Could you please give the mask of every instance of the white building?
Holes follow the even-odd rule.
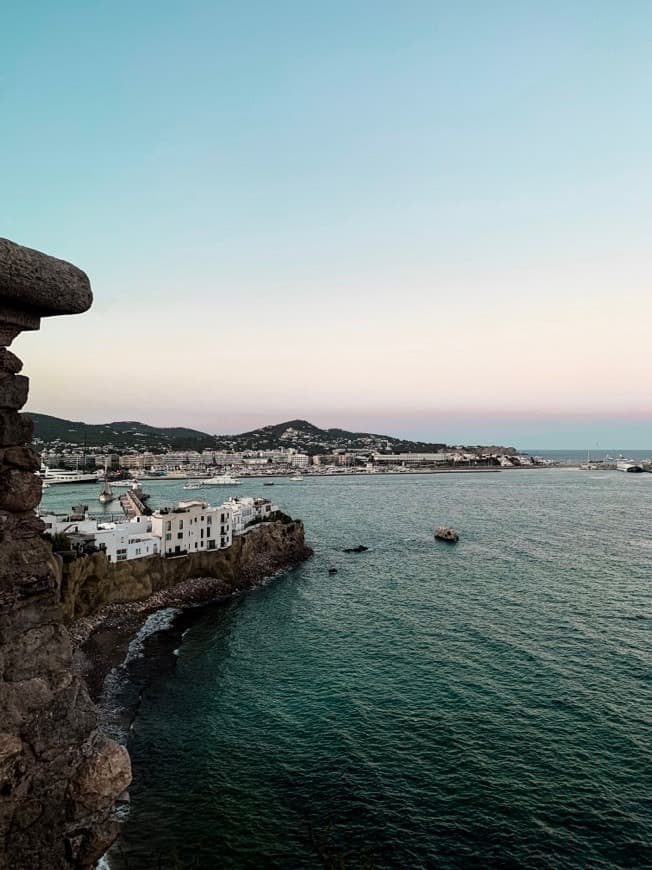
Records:
[[[90,518],[76,519],[54,515],[44,515],[40,518],[45,522],[46,531],[53,535],[59,533],[72,536],[79,535],[92,536],[97,547],[106,553],[108,561],[114,562],[143,557],[161,552],[160,537],[152,533],[150,517],[141,516],[119,523],[110,522],[102,523]]]
[[[375,465],[412,466],[439,466],[451,463],[453,460],[453,455],[449,453],[415,453],[393,454],[385,454],[373,453],[372,460]]]
[[[161,545],[161,540],[158,535],[145,531],[139,532],[130,521],[130,523],[116,524],[114,528],[99,528],[95,534],[95,542],[97,547],[106,553],[107,560],[111,563],[146,557],[160,553]]]
[[[231,546],[232,540],[232,512],[228,505],[213,507],[202,501],[185,501],[179,503],[179,508],[157,510],[151,517],[153,533],[161,537],[161,551],[164,556],[190,554],[203,551],[221,549]]]
[[[268,519],[272,513],[279,508],[268,499],[248,497],[235,497],[228,500],[225,504],[232,512],[233,534],[238,535],[243,533],[250,523],[257,521],[264,521]]]

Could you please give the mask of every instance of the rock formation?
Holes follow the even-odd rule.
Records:
[[[0,238],[0,868],[35,870],[92,867],[117,834],[117,823],[111,818],[115,797],[127,787],[132,776],[127,752],[97,731],[97,715],[84,683],[71,672],[71,642],[63,621],[60,568],[42,537],[43,525],[33,512],[40,500],[39,457],[28,445],[32,434],[30,419],[19,413],[28,396],[28,379],[20,374],[22,362],[6,348],[21,331],[38,329],[43,316],[80,313],[90,308],[92,296],[87,275],[70,264]]]
[[[449,527],[437,527],[434,531],[434,539],[441,540],[450,543],[457,543],[459,540],[459,535],[455,530]]]

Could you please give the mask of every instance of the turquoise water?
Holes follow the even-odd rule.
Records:
[[[652,475],[550,470],[478,475],[358,477],[312,480],[265,489],[252,480],[239,490],[273,495],[285,510],[304,519],[315,558],[247,596],[183,616],[171,630],[151,636],[147,656],[133,661],[131,677],[142,697],[130,742],[134,768],[131,812],[111,861],[111,867],[286,868],[312,867],[443,868],[489,867],[584,868],[644,867],[652,865],[652,701],[651,638]],[[453,525],[462,535],[457,547],[434,542],[431,529],[441,523]],[[365,555],[344,555],[341,549],[361,542],[371,548]]]

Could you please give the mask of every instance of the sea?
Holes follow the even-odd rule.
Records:
[[[337,476],[290,481],[278,477],[268,489],[258,479],[205,491],[215,501],[235,493],[271,496],[284,511],[303,519],[314,557],[294,569],[269,579],[259,589],[218,604],[160,614],[131,646],[127,662],[111,676],[104,703],[130,710],[120,736],[129,746],[135,774],[121,835],[102,864],[116,870],[151,868],[623,868],[652,867],[652,475],[555,468],[494,473]],[[60,508],[84,500],[96,504],[97,485],[46,489],[44,506]],[[184,497],[180,482],[146,481],[154,507]],[[461,537],[456,546],[433,540],[434,526],[452,525]],[[342,552],[359,543],[369,548],[362,554]]]

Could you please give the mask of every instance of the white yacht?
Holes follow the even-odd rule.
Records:
[[[305,479],[300,474],[296,474],[288,478],[292,481],[302,481]]]
[[[202,485],[238,485],[241,483],[237,478],[233,478],[229,473],[221,475],[211,477],[204,480]]]
[[[201,489],[205,484],[205,482],[195,481],[189,481],[188,483],[184,484],[183,489],[186,490],[192,490]]]
[[[90,482],[97,483],[99,478],[97,473],[84,473],[77,471],[71,471],[63,469],[53,469],[46,466],[42,467],[39,475],[43,481],[49,485],[89,483]]]

